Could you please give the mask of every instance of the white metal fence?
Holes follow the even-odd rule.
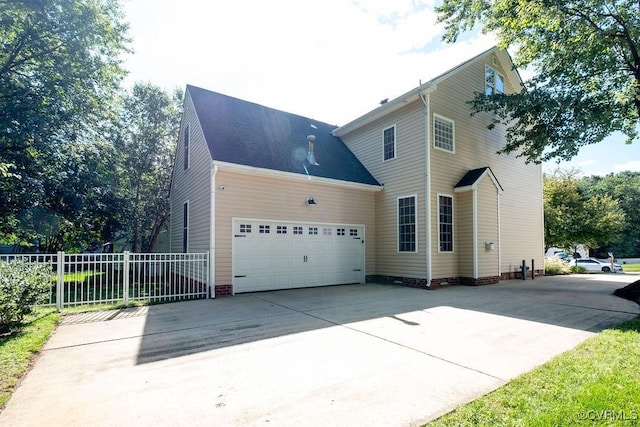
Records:
[[[0,254],[0,263],[19,259],[26,262],[47,264],[51,266],[52,278],[48,299],[45,305],[55,306],[59,309],[68,306],[107,303],[122,303],[126,305],[131,301],[146,301],[151,302],[172,301],[207,298],[210,294],[209,283],[209,253],[131,253],[127,252],[110,254],[68,254],[60,251],[56,254]]]

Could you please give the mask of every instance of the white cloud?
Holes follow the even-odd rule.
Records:
[[[613,165],[613,169],[616,173],[626,171],[640,171],[640,161],[636,160],[634,161],[629,161],[625,163],[619,164],[615,164]]]

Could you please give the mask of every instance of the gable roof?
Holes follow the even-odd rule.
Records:
[[[458,192],[470,190],[477,188],[478,183],[486,176],[489,176],[498,190],[500,191],[504,191],[503,189],[490,167],[483,167],[468,171],[458,183],[454,187],[454,191]]]
[[[186,89],[192,101],[213,160],[253,167],[370,185],[381,186],[376,180],[347,147],[342,140],[331,133],[336,127],[319,121],[256,104],[193,86],[188,85]],[[315,135],[314,155],[318,165],[312,165],[307,158],[309,150],[308,135]]]

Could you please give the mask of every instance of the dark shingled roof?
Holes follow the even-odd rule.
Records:
[[[455,188],[468,187],[474,185],[487,171],[493,176],[495,181],[500,189],[503,190],[502,187],[493,173],[490,167],[484,167],[480,168],[474,169],[466,173],[462,179],[453,187]]]
[[[261,168],[302,174],[338,180],[373,185],[380,185],[349,149],[340,138],[333,136],[330,132],[337,127],[319,121],[296,115],[188,85],[187,90],[191,97],[213,160]],[[308,151],[307,135],[316,135],[314,154],[318,166],[310,165],[306,158]]]

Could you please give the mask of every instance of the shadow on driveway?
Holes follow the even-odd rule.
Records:
[[[66,317],[0,415],[0,425],[97,426],[143,425],[234,426],[393,426],[420,425],[497,388],[513,378],[570,349],[602,329],[611,327],[640,314],[639,305],[612,295],[613,290],[635,280],[628,274],[539,278],[533,281],[510,281],[483,287],[454,287],[432,291],[372,284],[268,292],[129,309],[84,317]]]
[[[386,318],[407,326],[420,326],[418,322],[409,320],[405,314],[419,312],[426,313],[444,307],[471,311],[592,332],[597,332],[616,325],[640,312],[639,305],[611,295],[614,290],[636,279],[623,275],[574,275],[523,281],[513,280],[494,285],[475,287],[458,286],[431,291],[380,284],[353,285],[287,290],[245,294],[222,298],[163,305],[149,306],[136,363],[147,363],[251,342],[300,333],[333,326],[354,324],[373,319]]]

